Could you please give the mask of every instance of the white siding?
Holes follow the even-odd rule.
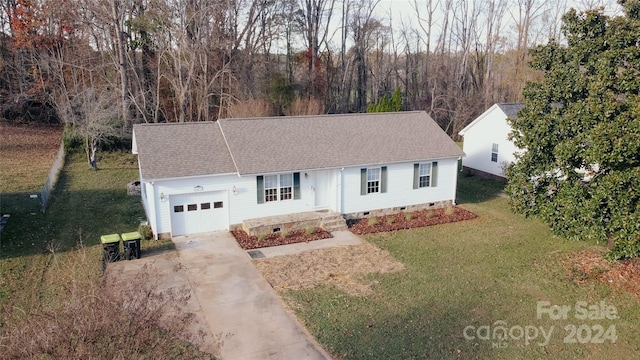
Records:
[[[313,171],[300,171],[300,199],[294,199],[282,201],[267,202],[260,204],[257,203],[257,181],[255,176],[236,177],[235,183],[238,190],[236,195],[231,195],[231,209],[230,224],[239,224],[243,220],[270,216],[283,215],[300,212],[313,211],[315,207],[315,200]],[[331,183],[335,184],[335,171],[331,171]],[[336,201],[330,201],[331,205]],[[335,185],[331,187],[335,190]],[[335,200],[335,191],[333,197]]]
[[[139,169],[141,192],[141,199],[147,220],[149,225],[152,229],[154,233],[154,237],[157,233],[157,219],[155,215],[155,200],[153,196],[154,189],[152,184],[147,182],[142,179],[140,165]]]
[[[462,160],[463,166],[483,171],[495,175],[505,177],[504,170],[508,164],[512,163],[515,159],[514,153],[519,150],[508,138],[511,128],[506,120],[507,116],[499,107],[495,105],[484,114],[480,120],[467,129],[464,135],[464,140],[463,149],[466,155]],[[491,162],[492,144],[498,144],[498,157],[497,162]]]
[[[455,201],[455,194],[457,182],[457,158],[433,160],[438,162],[438,171],[437,186],[413,189],[413,179],[414,163],[387,164],[387,192],[361,195],[361,167],[353,168],[345,168],[342,172],[342,184],[343,192],[341,213],[351,213],[396,207],[414,205],[433,202],[450,200]],[[423,162],[431,162],[431,160]]]
[[[316,210],[314,171],[300,171],[300,199],[295,199],[257,204],[257,185],[256,176],[246,176],[240,177],[235,175],[213,176],[146,182],[146,195],[143,199],[150,224],[156,234],[171,233],[171,197],[186,194],[197,194],[193,187],[200,186],[203,193],[222,192],[226,194],[225,206],[229,225],[238,224],[247,219],[289,214]],[[437,187],[413,189],[413,163],[387,164],[387,193],[360,195],[360,171],[361,167],[329,170],[329,183],[327,187],[327,193],[330,198],[326,203],[331,210],[348,213],[413,205],[440,201],[455,200],[457,173],[457,158],[438,159]]]
[[[140,182],[145,184],[143,187],[141,184],[142,199],[143,205],[149,224],[154,231],[155,234],[157,227],[155,212],[155,204],[153,196],[153,186],[144,182]]]
[[[310,170],[305,177],[305,172],[300,172],[300,187],[301,195],[299,200],[295,199],[257,204],[257,185],[256,176],[248,176],[240,177],[235,175],[215,176],[169,180],[156,180],[153,186],[147,183],[148,196],[156,199],[155,206],[148,201],[151,211],[146,211],[150,222],[154,228],[156,233],[166,233],[171,232],[170,203],[169,199],[173,195],[180,195],[194,193],[194,186],[202,186],[203,192],[220,191],[226,191],[228,199],[224,202],[228,213],[229,224],[238,224],[247,219],[295,213],[314,210],[313,174]],[[335,190],[335,171],[331,171],[331,187]],[[331,206],[335,206],[335,200],[336,196],[334,191],[330,202]],[[164,201],[160,200],[161,194],[164,194]],[[233,192],[234,185],[237,190]]]

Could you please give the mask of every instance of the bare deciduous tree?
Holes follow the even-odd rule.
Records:
[[[125,12],[123,8],[124,6],[122,2],[124,0],[111,0],[111,12],[112,30],[114,34],[116,56],[118,65],[117,67],[120,77],[120,92],[121,100],[120,100],[122,108],[121,113],[121,117],[124,123],[124,128],[126,129],[130,128],[129,113],[130,102],[129,97],[129,88],[128,65],[126,39],[123,24],[125,20]]]
[[[70,93],[60,93],[56,101],[56,107],[61,118],[65,123],[71,125],[83,139],[85,143],[85,149],[89,166],[96,171],[97,167],[97,154],[99,145],[112,138],[122,134],[122,123],[119,103],[113,92],[106,90],[98,90],[92,87],[87,88]]]
[[[308,62],[308,93],[311,98],[317,97],[317,78],[316,71],[319,61],[318,55],[321,47],[325,43],[329,34],[329,29],[334,8],[335,0],[299,0],[299,4],[302,11],[303,20],[302,27],[309,57]]]

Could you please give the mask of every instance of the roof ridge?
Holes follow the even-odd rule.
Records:
[[[218,126],[218,130],[219,130],[221,134],[227,150],[230,156],[237,173],[240,174],[238,166],[233,153],[230,147],[225,133],[222,127],[220,122],[217,122]]]
[[[191,125],[198,124],[206,125],[213,124],[217,123],[217,120],[208,121],[204,121],[184,122],[173,122],[151,123],[146,123],[134,124],[134,126],[173,126],[191,124]]]
[[[172,122],[146,123],[134,124],[134,126],[171,126],[186,125],[203,124],[201,125],[220,123],[218,122],[253,120],[280,119],[291,119],[296,118],[305,119],[309,118],[340,117],[352,117],[365,115],[370,116],[379,116],[395,114],[407,114],[426,113],[426,110],[413,110],[409,111],[384,112],[372,113],[354,113],[332,114],[306,115],[271,116],[260,117],[225,118],[216,120],[198,121]],[[502,104],[510,104],[508,103],[499,103]]]
[[[355,113],[333,114],[306,115],[295,115],[277,116],[255,117],[230,118],[218,119],[218,121],[228,122],[229,121],[259,120],[274,119],[290,119],[297,118],[302,119],[313,118],[336,117],[351,117],[367,115],[368,116],[372,116],[376,115],[378,116],[394,114],[405,114],[426,113],[426,110],[413,110],[411,111],[383,112],[375,113]]]

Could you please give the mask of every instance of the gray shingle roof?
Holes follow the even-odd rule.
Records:
[[[396,113],[355,114],[237,119],[223,119],[216,122],[171,124],[137,125],[134,129],[139,156],[144,178],[155,178],[228,173],[237,172],[241,174],[258,174],[313,169],[332,168],[413,161],[462,156],[463,152],[435,122],[424,112],[402,112]]]
[[[401,112],[399,113],[383,113],[279,117],[264,119],[224,119],[219,121],[240,174],[253,174],[311,169],[332,168],[419,160],[463,155],[462,151],[436,123],[424,112]]]
[[[180,123],[142,124],[134,126],[134,133],[143,179],[156,179],[214,174],[235,173],[236,169],[228,150],[218,124],[214,122],[200,122],[196,123]]]
[[[513,119],[517,118],[517,112],[521,110],[525,104],[521,103],[499,103],[497,104],[501,109],[508,117]]]

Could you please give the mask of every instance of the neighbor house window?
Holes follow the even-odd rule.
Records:
[[[491,160],[493,162],[497,162],[498,160],[498,149],[499,145],[497,143],[493,143],[492,145]]]
[[[413,188],[415,189],[427,187],[437,187],[437,176],[438,162],[427,162],[425,163],[415,163],[414,167]]]
[[[275,175],[271,175],[257,176],[257,199],[258,203],[281,201],[295,199],[300,199],[300,172]]]
[[[387,169],[386,165],[381,167],[369,168],[365,168],[361,169],[361,195],[365,195],[375,193],[386,193],[386,175]]]

